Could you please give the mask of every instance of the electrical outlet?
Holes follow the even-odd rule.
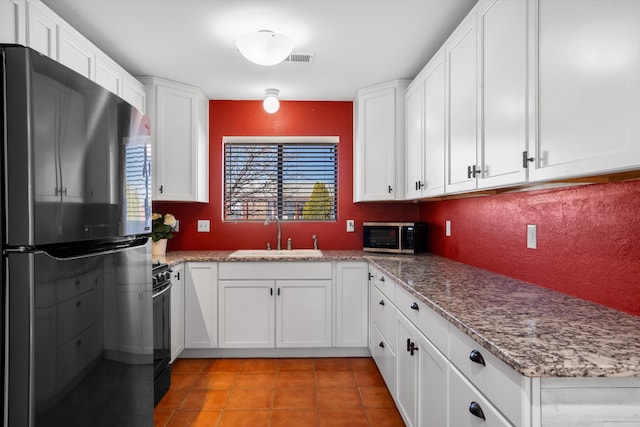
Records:
[[[175,223],[174,227],[173,225],[173,230],[177,232],[179,231],[179,220],[176,220]]]
[[[527,248],[532,249],[537,249],[537,229],[536,225],[527,225]]]
[[[450,237],[451,235],[451,222],[450,220],[446,220],[445,227],[445,236]]]
[[[353,220],[347,220],[346,223],[346,231],[349,232],[354,232],[355,230],[355,221]]]
[[[198,220],[197,225],[197,231],[200,232],[209,232],[210,230],[210,220]]]

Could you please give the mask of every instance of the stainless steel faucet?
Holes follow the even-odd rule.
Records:
[[[266,219],[264,223],[265,226],[269,225],[271,220],[274,218],[277,224],[277,250],[281,250],[281,224],[279,218],[275,215],[271,215],[266,218]]]

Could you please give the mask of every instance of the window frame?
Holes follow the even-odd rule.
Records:
[[[223,222],[234,223],[244,222],[249,223],[253,222],[264,221],[264,218],[249,219],[227,218],[225,205],[227,196],[226,192],[227,144],[283,145],[291,144],[294,145],[334,145],[336,157],[335,166],[335,172],[334,199],[335,213],[334,218],[328,219],[300,219],[296,218],[288,219],[279,218],[280,221],[291,223],[292,222],[308,223],[317,222],[337,222],[338,218],[338,150],[340,140],[339,136],[222,136],[222,194],[221,213]]]

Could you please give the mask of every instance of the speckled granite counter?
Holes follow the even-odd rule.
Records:
[[[514,369],[529,377],[640,377],[640,318],[527,283],[433,255],[368,257],[368,259],[391,278]]]
[[[259,258],[254,257],[248,258],[240,258],[242,257],[230,258],[229,255],[235,251],[229,250],[224,251],[220,250],[203,250],[199,251],[176,251],[168,252],[165,257],[158,257],[154,256],[154,262],[159,261],[168,263],[170,265],[190,261],[195,262],[218,261],[228,261],[232,262],[245,261],[311,261],[356,260],[364,260],[362,251],[334,250],[322,250],[322,258],[306,258],[296,257],[294,258],[280,257],[276,259],[272,258]]]
[[[323,251],[323,257],[313,259],[318,261],[341,260],[368,260],[396,282],[514,369],[528,377],[640,377],[640,318],[527,283],[433,255],[376,255],[355,251]],[[227,258],[232,251],[179,251],[169,252],[163,261],[173,264],[185,261],[248,261],[241,258]]]

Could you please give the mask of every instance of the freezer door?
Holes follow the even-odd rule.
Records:
[[[0,50],[4,57],[3,75],[7,110],[1,115],[6,134],[3,144],[6,159],[5,184],[8,204],[4,205],[8,245],[15,247],[90,240],[149,233],[151,229],[151,160],[150,127],[148,118],[120,98],[66,67],[28,48],[8,47]]]
[[[9,253],[8,258],[8,362],[5,374],[8,381],[8,426],[153,426],[153,344],[152,293],[149,239],[142,239],[123,249],[101,247],[94,253],[72,254],[67,247],[64,259],[45,252],[27,253]]]

